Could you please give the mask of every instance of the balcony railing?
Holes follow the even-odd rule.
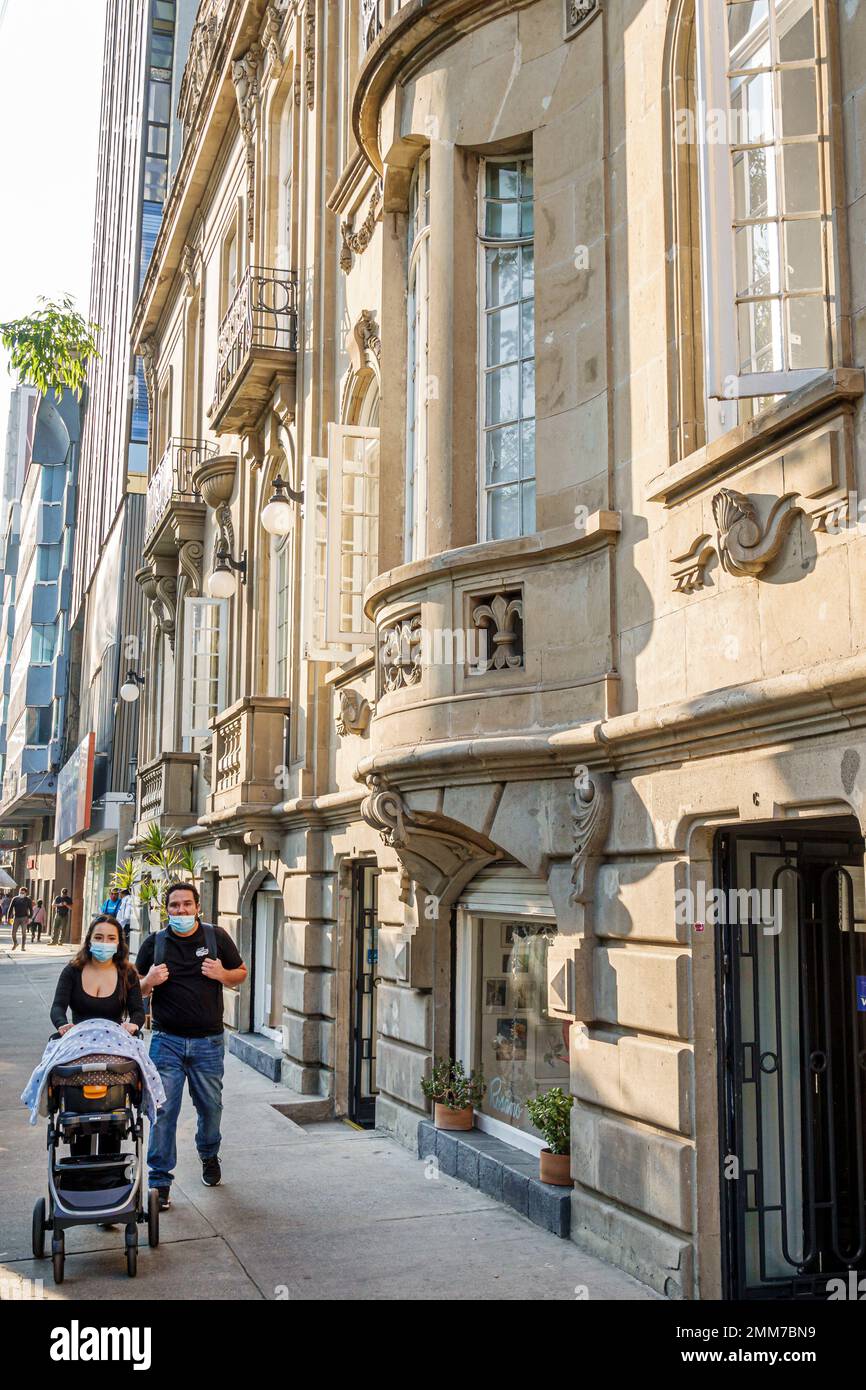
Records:
[[[361,0],[360,12],[362,53],[366,53],[387,23],[407,4],[410,0]]]
[[[255,421],[266,403],[273,377],[281,374],[294,376],[298,326],[297,295],[297,275],[290,271],[250,267],[245,273],[219,329],[216,381],[210,415],[214,430],[225,432]]]
[[[170,440],[161,460],[148,485],[145,515],[145,539],[149,538],[173,502],[195,502],[202,501],[193,486],[192,477],[197,468],[218,452],[215,445],[207,441],[174,437]]]
[[[136,835],[142,834],[147,825],[155,823],[164,829],[182,830],[196,822],[195,775],[199,760],[199,753],[165,752],[139,770],[138,776],[137,817]]]
[[[244,698],[221,712],[213,722],[214,731],[212,791],[209,803],[210,814],[226,815],[233,812],[269,809],[285,798],[284,779],[280,774],[288,762],[288,737],[289,705],[286,700],[276,697],[257,696]]]

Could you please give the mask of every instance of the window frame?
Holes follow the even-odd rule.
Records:
[[[480,542],[515,539],[537,532],[537,439],[532,481],[534,485],[535,511],[532,530],[524,530],[522,526],[522,484],[531,480],[517,477],[520,526],[515,536],[495,537],[490,534],[488,523],[488,496],[492,489],[486,484],[487,464],[487,436],[497,425],[487,426],[488,334],[487,272],[486,253],[491,248],[531,247],[533,252],[533,363],[537,368],[537,349],[534,338],[536,293],[535,288],[535,217],[531,235],[508,238],[493,238],[486,231],[485,222],[488,197],[486,190],[487,168],[495,164],[530,164],[533,168],[533,214],[534,210],[534,153],[532,148],[507,155],[485,157],[479,161],[476,238],[477,246],[477,339],[478,343],[476,476],[477,534]],[[522,364],[530,358],[517,357],[519,389],[522,398]],[[518,326],[521,333],[520,308],[522,300],[518,297]],[[518,429],[524,424],[522,413],[518,418]]]
[[[226,706],[228,641],[229,600],[200,596],[187,596],[184,600],[184,652],[182,686],[182,719],[181,732],[187,751],[193,739],[211,737],[210,721]],[[194,721],[195,707],[193,666],[195,625],[193,614],[195,610],[206,608],[216,610],[218,616],[217,687],[216,708],[213,713],[209,713],[207,724],[195,726]]]
[[[724,139],[709,141],[708,131],[697,130],[700,219],[701,274],[704,329],[705,391],[709,400],[771,397],[803,388],[834,366],[833,306],[837,296],[832,267],[832,210],[826,168],[831,131],[825,118],[825,94],[821,80],[828,68],[818,45],[812,67],[815,72],[818,174],[821,202],[818,221],[822,229],[822,261],[825,280],[823,295],[814,295],[824,304],[827,365],[765,372],[740,372],[739,367],[735,265],[733,167],[730,133],[734,115],[728,92],[730,62],[727,25],[728,0],[695,0],[697,120],[706,120],[710,112],[723,112],[726,119]],[[767,145],[775,154],[784,138],[774,120],[773,141]],[[783,319],[787,300],[783,289],[769,301],[779,304]],[[783,210],[767,220],[781,227],[785,220]],[[776,75],[771,54],[771,72]]]
[[[349,424],[337,425],[331,422],[328,427],[329,442],[325,622],[325,638],[327,646],[368,645],[373,635],[372,625],[343,632],[340,625],[340,605],[343,594],[340,566],[341,554],[341,531],[343,515],[343,444],[346,439],[359,438],[365,441],[374,440],[379,446],[381,435],[378,427]],[[381,481],[381,456],[378,482]],[[377,510],[377,539],[378,535],[378,514]]]
[[[404,522],[403,555],[405,564],[423,558],[427,552],[426,517],[429,450],[429,362],[431,156],[428,148],[420,156],[412,177],[409,199],[409,230],[413,229],[413,197],[417,195],[419,209],[424,203],[426,214],[417,218],[418,225],[408,247],[407,270],[407,356],[406,429],[404,475]]]

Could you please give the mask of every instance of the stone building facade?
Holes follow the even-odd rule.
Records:
[[[530,1093],[556,1083],[572,1091],[572,1237],[675,1298],[812,1293],[863,1249],[863,790],[864,558],[857,499],[863,467],[863,265],[863,108],[866,8],[817,0],[202,0],[179,96],[184,142],[133,325],[155,421],[141,581],[149,606],[137,822],[176,829],[197,853],[206,908],[234,934],[253,968],[227,1020],[296,1090],[413,1145],[426,1107],[419,1084],[436,1055],[483,1065],[488,1085],[478,1124],[523,1149],[540,1146],[524,1110]],[[260,516],[276,493],[287,534],[269,535]]]

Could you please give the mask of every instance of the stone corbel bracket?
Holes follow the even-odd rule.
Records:
[[[732,575],[758,576],[778,554],[783,541],[799,511],[796,493],[786,493],[774,502],[765,524],[761,525],[756,506],[746,495],[723,487],[712,499],[712,508],[718,531],[718,551],[723,568]]]
[[[370,722],[372,711],[369,701],[359,692],[353,689],[339,690],[340,711],[335,721],[337,733],[342,737],[348,734],[365,735]]]
[[[343,245],[340,257],[341,268],[346,274],[352,269],[354,255],[362,255],[371,242],[377,221],[379,221],[382,207],[382,187],[380,182],[374,187],[370,200],[369,208],[365,218],[358,230],[354,230],[354,221],[342,221],[341,228]]]
[[[395,851],[405,873],[439,904],[444,906],[452,903],[462,889],[479,870],[500,857],[500,851],[492,842],[434,812],[416,812],[408,806],[402,795],[379,775],[371,773],[366,780],[368,793],[361,805],[361,815],[365,822],[379,832],[384,843]],[[425,903],[424,918],[434,922],[440,914]]]
[[[672,557],[671,564],[675,592],[690,593],[704,586],[706,567],[715,554],[715,548],[709,535],[703,533],[693,543],[689,550],[680,556]]]
[[[577,937],[558,939],[549,954],[548,969],[548,1001],[552,1012],[566,1012],[587,1023],[594,1017],[592,904],[596,876],[609,828],[611,811],[611,775],[589,771],[584,765],[575,768],[570,806],[574,851],[571,858],[571,885],[570,902],[576,908],[579,919]]]

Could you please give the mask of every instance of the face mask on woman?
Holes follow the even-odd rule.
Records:
[[[116,954],[117,946],[112,944],[97,942],[91,942],[90,951],[93,958],[102,963],[109,961]]]
[[[177,933],[183,935],[189,934],[195,930],[197,923],[197,918],[194,916],[179,916],[169,915],[168,920],[169,926]]]

